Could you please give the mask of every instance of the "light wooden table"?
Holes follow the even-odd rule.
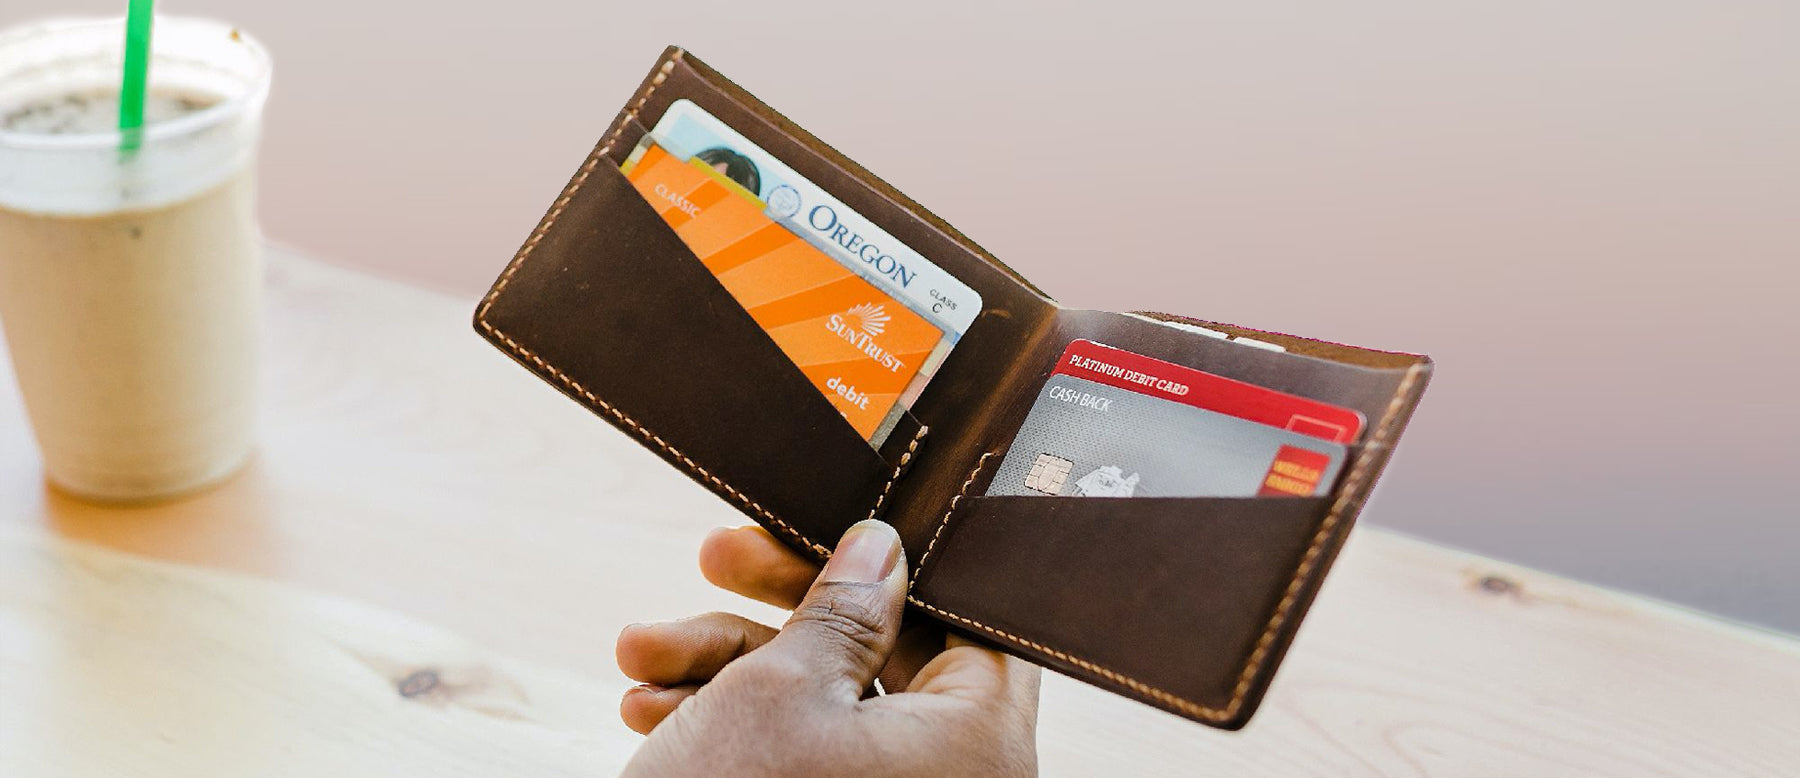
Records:
[[[263,447],[250,469],[221,489],[181,502],[134,510],[92,507],[45,490],[10,377],[0,374],[0,775],[611,775],[638,741],[616,721],[616,700],[628,684],[612,664],[612,639],[623,624],[728,608],[775,620],[775,611],[708,588],[694,569],[694,550],[709,527],[743,522],[737,513],[477,340],[467,324],[472,304],[273,252]],[[1258,718],[1238,735],[1209,730],[1054,675],[1046,678],[1040,741],[1044,775],[1800,775],[1800,642],[1364,527],[1354,533]]]

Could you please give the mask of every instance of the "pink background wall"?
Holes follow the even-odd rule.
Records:
[[[262,215],[269,235],[322,258],[476,297],[503,265],[666,42],[679,42],[948,219],[1068,304],[1161,310],[1436,356],[1440,372],[1366,520],[1439,541],[1790,630],[1800,630],[1800,522],[1792,487],[1800,470],[1800,370],[1792,358],[1800,324],[1800,50],[1795,5],[1782,2],[1368,0],[1362,3],[1218,2],[999,3],[687,2],[661,4],[521,0],[501,3],[165,1],[166,10],[239,21],[273,48],[278,70],[265,148]],[[0,25],[51,13],[117,13],[124,2],[11,0]]]

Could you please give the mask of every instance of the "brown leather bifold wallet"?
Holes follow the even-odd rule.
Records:
[[[822,561],[850,524],[878,516],[897,528],[915,572],[909,602],[914,612],[1046,667],[1208,725],[1236,729],[1249,719],[1427,383],[1430,360],[1161,314],[1134,315],[1064,308],[945,223],[679,48],[665,53],[479,305],[475,327],[508,355],[631,436],[806,555]],[[691,101],[980,294],[984,308],[878,450],[857,432],[751,317],[619,170],[640,140],[674,102]],[[1356,410],[1367,420],[1326,496],[1248,498],[985,496],[987,486],[1061,352],[1076,339],[1085,339],[1236,380]],[[1182,322],[1283,347],[1281,352],[1157,322]]]

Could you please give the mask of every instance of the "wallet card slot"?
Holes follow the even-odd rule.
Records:
[[[922,559],[912,596],[913,604],[998,645],[1063,672],[1186,716],[1229,728],[1242,724],[1254,709],[1269,670],[1291,634],[1292,623],[1276,616],[1312,593],[1306,568],[1329,550],[1332,498],[1104,498],[973,496],[959,501],[933,550]]]
[[[1059,334],[1043,368],[1046,377],[1064,346],[1075,339],[1084,339],[1224,377],[1362,412],[1370,426],[1380,418],[1413,366],[1426,361],[1421,357],[1374,352],[1293,338],[1288,341],[1314,343],[1322,350],[1331,345],[1333,354],[1364,354],[1384,356],[1381,365],[1359,364],[1314,353],[1272,351],[1187,331],[1131,315],[1091,310],[1064,310],[1059,316]]]
[[[1348,448],[1345,470],[1326,497],[1128,497],[984,496],[1004,449],[982,454],[947,504],[916,569],[910,603],[946,622],[968,630],[1003,648],[1077,678],[1223,729],[1240,727],[1251,717],[1329,566],[1386,461],[1430,373],[1428,360],[1405,370],[1361,442]]]
[[[477,313],[477,328],[522,364],[618,427],[644,440],[653,450],[805,552],[822,559],[844,529],[870,513],[897,473],[822,395],[607,158],[601,146]]]

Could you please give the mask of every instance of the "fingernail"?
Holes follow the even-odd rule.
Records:
[[[872,583],[884,580],[892,573],[900,558],[902,550],[897,533],[888,525],[878,520],[861,521],[846,532],[821,574],[821,580],[831,582],[847,582]]]

